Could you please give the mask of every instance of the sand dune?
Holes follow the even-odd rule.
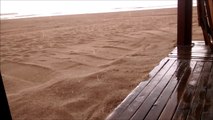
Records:
[[[176,42],[177,16],[176,9],[164,9],[160,10],[136,11],[128,12],[97,14],[34,18],[11,20],[1,20],[1,70],[12,114],[13,120],[40,120],[45,119],[54,120],[92,120],[96,119],[101,120],[105,118],[128,94],[141,81],[147,79],[149,73],[175,46]],[[197,25],[196,11],[194,12],[193,25],[193,39],[202,39],[201,29]]]

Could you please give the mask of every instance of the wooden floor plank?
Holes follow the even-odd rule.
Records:
[[[192,77],[191,75],[193,70],[194,70],[196,64],[195,60],[194,62],[190,62],[190,66],[189,67],[185,67],[185,65],[182,65],[178,71],[177,71],[176,75],[178,83],[178,84],[172,94],[170,98],[167,103],[167,104],[159,117],[159,120],[171,120],[173,116],[174,112],[175,111],[177,106],[178,106],[180,99],[184,91],[185,85],[186,87],[186,83],[188,79],[188,78]],[[185,73],[187,74],[184,74]]]
[[[213,66],[212,64],[211,70],[208,81],[207,86],[207,92],[205,102],[204,109],[202,114],[202,118],[200,119],[205,120],[213,120]]]
[[[200,83],[199,83],[197,88],[196,89],[195,95],[193,96],[190,107],[189,114],[187,115],[187,119],[185,120],[200,119],[201,117],[201,116],[203,109],[205,100],[206,92],[207,82],[208,84],[209,73],[211,72],[212,62],[205,62],[203,70],[201,74],[201,78]]]
[[[208,61],[213,61],[213,55],[209,56],[211,55],[204,55],[196,54],[192,54],[194,55],[189,57],[188,55],[182,55],[178,58],[181,59],[191,59],[205,61],[203,60]],[[177,58],[178,55],[174,54],[169,56],[172,58]]]
[[[124,111],[133,101],[145,87],[150,81],[151,80],[145,80],[147,81],[142,81],[129,95],[125,98],[119,106],[115,108],[115,110],[105,119],[110,120],[114,120],[114,118],[118,118],[120,115],[120,114],[124,112]],[[166,58],[162,60],[159,64],[159,65],[154,68],[149,74],[150,79],[152,79],[164,66],[169,60],[170,59]]]
[[[110,113],[112,114],[108,116],[106,120],[114,120],[114,118],[118,118],[120,115],[121,114],[125,111],[127,107],[131,104],[141,91],[142,91],[149,81],[143,81],[145,82],[141,82],[136,89],[133,90],[135,91],[133,91],[126,97],[124,101],[122,101],[122,103],[112,112],[114,113]]]
[[[176,47],[169,55],[169,57],[183,59],[200,59],[205,60],[203,59],[210,60],[212,61],[213,59],[213,55],[211,49],[207,46],[203,45],[204,43],[199,41],[197,42],[194,41],[193,43],[195,44],[192,46],[187,46],[189,47],[184,46]]]
[[[158,98],[163,90],[165,89],[167,84],[174,74],[174,73],[176,70],[178,66],[178,65],[177,61],[176,61],[169,70],[164,76],[154,89],[147,98],[137,111],[133,116],[131,119],[132,120],[136,120],[141,119],[143,120],[146,116],[147,114]]]
[[[200,79],[200,76],[203,68],[204,62],[198,62],[196,65],[195,70],[194,68],[192,79],[191,77],[187,83],[182,96],[180,99],[179,104],[172,119],[175,120],[181,120],[185,118],[188,114],[190,107],[190,103],[193,97],[193,96],[195,93],[196,88],[199,83]],[[190,81],[195,81],[195,83],[191,84],[190,85]]]
[[[144,89],[137,97],[132,104],[130,104],[127,108],[120,116],[120,117],[117,118],[118,120],[129,119],[131,118],[140,106],[151,92],[162,78],[172,65],[174,64],[175,60],[169,60],[164,66],[153,79],[150,80],[150,82]]]
[[[178,67],[173,75],[171,80],[169,82],[165,89],[161,94],[157,101],[155,102],[145,119],[146,120],[154,120],[158,119],[158,118],[160,115],[167,102],[169,99],[169,98],[175,89],[178,83],[178,79],[176,75],[179,69],[180,70],[181,68],[185,68],[182,70],[186,70],[184,69],[188,67],[184,65],[186,65],[185,63],[189,61],[182,62],[180,61],[177,63],[179,64]]]
[[[165,58],[162,60],[161,61],[159,64],[160,65],[157,65],[149,74],[149,79],[150,77],[149,81],[150,80],[163,68],[166,63],[167,65],[167,63],[170,59],[166,57],[167,58]]]

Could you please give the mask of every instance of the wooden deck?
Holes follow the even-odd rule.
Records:
[[[213,120],[213,55],[208,47],[204,45],[204,42],[193,42],[194,44],[192,46],[175,48],[168,56],[162,60],[158,66],[153,69],[150,73],[150,80],[142,81],[123,101],[107,118],[107,120],[167,120],[180,120],[184,119],[191,120],[195,120],[199,119],[206,120]]]

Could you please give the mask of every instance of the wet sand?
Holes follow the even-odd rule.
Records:
[[[176,9],[163,9],[159,10],[135,11],[127,12],[107,13],[63,16],[33,18],[10,20],[1,20],[1,70],[12,115],[14,120],[39,120],[43,119],[56,120],[60,119],[63,120],[103,120],[128,94],[134,88],[142,81],[148,79],[148,73],[176,46],[177,26],[177,13]],[[193,25],[193,39],[203,39],[200,28],[198,27],[196,14],[194,12]]]

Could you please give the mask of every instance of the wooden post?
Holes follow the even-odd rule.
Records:
[[[3,83],[2,77],[1,74],[1,70],[0,72],[0,113],[1,117],[5,119],[6,120],[12,120],[12,118],[9,107],[6,94],[5,89]]]
[[[178,0],[178,28],[177,45],[180,46],[187,45],[191,45],[192,41],[192,0]]]

